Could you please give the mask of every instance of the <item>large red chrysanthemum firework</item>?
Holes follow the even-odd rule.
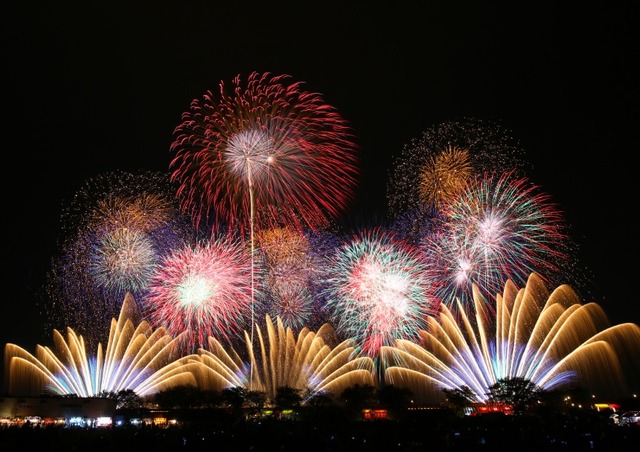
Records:
[[[289,75],[249,74],[246,85],[238,75],[233,80],[230,92],[222,81],[217,95],[208,90],[202,98],[193,100],[189,110],[183,113],[182,121],[176,128],[171,150],[176,153],[170,163],[171,178],[179,183],[178,194],[183,211],[190,213],[198,226],[205,220],[213,220],[212,230],[223,226],[230,230],[243,232],[249,229],[250,220],[262,227],[285,225],[316,229],[325,226],[330,218],[336,218],[353,198],[358,171],[356,147],[345,119],[317,93],[304,91],[301,82],[290,83]]]

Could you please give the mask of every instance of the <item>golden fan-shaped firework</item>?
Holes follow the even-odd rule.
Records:
[[[256,324],[257,340],[256,348],[251,342],[249,334],[245,332],[246,346],[246,360],[234,349],[226,349],[214,338],[210,336],[208,349],[201,349],[197,355],[193,355],[190,359],[199,362],[202,366],[198,375],[198,383],[201,388],[216,390],[238,386],[257,391],[265,392],[268,398],[275,400],[277,389],[285,386],[305,392],[308,397],[321,393],[340,394],[345,388],[357,384],[374,386],[374,362],[371,358],[357,355],[354,343],[350,340],[337,343],[334,329],[328,324],[324,324],[316,333],[305,328],[296,336],[293,330],[284,326],[283,322],[277,317],[275,323],[267,315],[264,331]],[[250,367],[256,369],[251,375]]]
[[[14,344],[5,344],[5,367],[8,373],[8,383],[9,393],[19,395],[49,393],[59,395],[75,395],[81,397],[94,397],[106,392],[116,393],[122,390],[131,390],[141,397],[178,385],[195,385],[195,379],[190,370],[193,364],[183,362],[175,356],[177,338],[172,338],[163,328],[153,329],[143,320],[136,324],[139,318],[139,312],[132,294],[126,294],[118,320],[112,319],[109,340],[105,351],[99,343],[95,356],[90,356],[86,348],[84,338],[68,326],[66,340],[60,331],[54,330],[54,348],[38,345],[34,355]]]
[[[429,319],[428,327],[420,333],[420,341],[397,340],[394,346],[383,347],[381,355],[386,368],[385,375],[387,383],[410,388],[418,398],[429,400],[444,399],[442,389],[453,389],[467,386],[473,391],[478,401],[484,401],[489,387],[501,379],[518,377],[531,381],[544,390],[556,389],[569,382],[576,383],[603,397],[625,394],[628,382],[637,381],[638,371],[637,358],[640,354],[640,327],[632,322],[611,326],[602,308],[594,302],[582,304],[576,292],[568,285],[559,286],[550,293],[539,275],[532,272],[524,288],[518,289],[510,280],[505,284],[504,292],[495,297],[495,314],[488,315],[486,303],[475,287],[473,309],[459,303],[456,310],[442,304],[440,315]]]

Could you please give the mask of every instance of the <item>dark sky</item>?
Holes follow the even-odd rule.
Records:
[[[473,1],[437,2],[340,2],[292,3],[291,8],[269,1],[258,7],[238,1],[110,2],[27,2],[12,0],[3,4],[3,188],[4,200],[2,262],[3,309],[0,319],[0,343],[14,342],[32,351],[37,343],[50,343],[51,333],[43,334],[35,299],[41,291],[58,236],[61,206],[87,179],[108,171],[168,170],[173,130],[192,99],[241,73],[259,72],[286,73],[318,92],[350,122],[361,150],[362,173],[355,212],[364,217],[386,211],[386,179],[393,161],[406,143],[434,124],[467,116],[499,121],[519,139],[533,168],[529,177],[551,195],[565,213],[580,249],[581,262],[593,276],[594,293],[586,300],[600,303],[613,323],[640,322],[636,261],[639,253],[634,211],[637,199],[638,98],[638,19],[628,2],[606,2],[593,7],[568,8],[551,1],[532,2],[528,8]]]

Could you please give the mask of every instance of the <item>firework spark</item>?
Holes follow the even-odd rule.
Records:
[[[640,326],[629,323],[611,326],[600,306],[594,303],[582,304],[576,292],[568,285],[558,286],[551,294],[540,276],[533,272],[522,290],[509,280],[505,285],[503,293],[496,296],[494,314],[488,316],[486,302],[478,290],[474,291],[473,309],[459,303],[453,308],[443,305],[438,316],[430,318],[426,330],[420,332],[420,341],[398,340],[394,346],[382,347],[381,358],[386,367],[385,374],[386,381],[397,386],[410,388],[417,397],[432,401],[443,400],[442,389],[456,389],[466,385],[472,390],[478,401],[485,401],[490,386],[505,378],[523,378],[546,390],[558,388],[568,383],[578,382],[604,397],[611,391],[620,393],[610,395],[614,397],[624,393],[628,382],[638,381],[629,377],[638,373],[637,357],[640,352]]]
[[[438,232],[425,239],[426,253],[433,264],[433,273],[440,282],[438,296],[444,303],[451,304],[457,298],[464,302],[470,300],[472,295],[472,285],[476,284],[486,296],[491,297],[499,292],[509,278],[517,284],[523,284],[531,272],[553,275],[559,272],[558,263],[568,258],[570,254],[566,224],[561,213],[551,201],[549,196],[524,177],[516,177],[511,171],[500,174],[487,174],[472,181],[448,207],[441,218],[442,224],[437,228]]]
[[[440,212],[433,208],[426,207],[422,208],[416,208],[405,212],[395,217],[391,223],[390,227],[400,239],[404,240],[412,246],[419,247],[433,235],[438,233],[438,227],[443,221]]]
[[[180,249],[173,250],[158,267],[149,285],[149,293],[145,299],[145,313],[153,326],[164,326],[173,336],[185,332],[184,346],[189,350],[194,350],[198,347],[207,343],[208,336],[216,336],[231,342],[237,335],[241,334],[242,328],[248,321],[247,316],[250,309],[252,284],[251,279],[252,266],[251,259],[247,250],[240,241],[222,237],[211,241],[199,243],[193,246],[188,245]]]
[[[112,319],[107,347],[103,354],[102,344],[98,344],[95,356],[89,356],[83,336],[77,334],[72,328],[68,327],[66,340],[58,330],[54,330],[54,348],[38,345],[35,356],[15,344],[5,344],[5,358],[7,363],[9,392],[22,395],[29,394],[39,395],[43,392],[58,395],[75,395],[81,397],[97,397],[105,393],[116,393],[123,390],[131,390],[141,397],[179,385],[197,385],[190,365],[180,361],[177,345],[178,339],[171,336],[162,328],[152,329],[148,323],[140,317],[137,304],[131,294],[126,294],[118,319]]]
[[[328,308],[331,312],[331,317],[336,323],[338,332],[356,340],[364,353],[374,357],[382,345],[389,345],[395,338],[416,338],[417,331],[425,326],[427,318],[437,310],[437,304],[431,295],[433,290],[428,268],[419,252],[395,237],[393,233],[376,228],[363,231],[354,237],[337,252],[331,263],[326,284]]]
[[[438,154],[432,157],[423,167],[420,174],[418,189],[418,195],[420,200],[423,204],[437,208],[441,208],[451,202],[462,190],[473,173],[469,151],[448,146]]]
[[[116,228],[100,234],[96,237],[94,252],[90,255],[87,270],[92,278],[97,281],[108,290],[117,292],[129,288],[138,292],[142,291],[147,285],[159,260],[158,254],[150,237],[138,230],[126,228]]]
[[[108,192],[105,198],[97,199],[96,208],[87,213],[87,222],[101,226],[107,224],[116,227],[132,229],[145,233],[152,233],[156,230],[163,228],[174,219],[175,214],[174,205],[170,202],[170,198],[159,193],[142,191],[128,194],[118,194],[118,189]],[[126,190],[134,190],[140,187],[140,181],[133,186]],[[117,177],[122,177],[119,173]]]

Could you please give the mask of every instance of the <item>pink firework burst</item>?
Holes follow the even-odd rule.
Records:
[[[418,249],[397,238],[394,233],[377,228],[361,232],[347,243],[334,255],[326,281],[328,308],[332,313],[332,321],[336,323],[338,332],[357,341],[363,352],[370,356],[376,356],[381,346],[392,344],[394,340],[416,338],[419,330],[425,327],[428,317],[435,314],[438,309],[438,302],[432,295],[434,288],[428,267]]]
[[[491,298],[496,295],[509,278],[517,283],[524,283],[531,272],[543,272],[550,275],[559,273],[560,265],[571,257],[566,224],[562,214],[551,201],[550,196],[542,191],[525,177],[516,176],[513,172],[500,173],[487,173],[471,182],[462,192],[455,202],[451,203],[443,216],[442,227],[426,241],[427,254],[432,262],[434,273],[441,282],[440,298],[448,305],[454,304],[457,297],[464,304],[472,299],[472,284],[476,285],[484,296]]]
[[[175,130],[175,139],[171,147],[175,154],[170,166],[172,180],[179,182],[178,195],[183,211],[191,213],[197,226],[204,220],[214,218],[213,229],[223,225],[230,230],[246,231],[250,220],[261,226],[295,225],[316,228],[324,227],[329,219],[337,217],[353,197],[358,172],[356,148],[345,119],[317,93],[304,91],[300,82],[290,83],[288,75],[254,74],[250,74],[245,85],[239,75],[233,79],[231,91],[221,81],[218,94],[207,91],[201,99],[194,99]]]
[[[206,243],[186,247],[175,251],[166,258],[155,273],[149,288],[149,294],[145,299],[145,309],[152,325],[165,327],[172,336],[187,331],[185,342],[188,349],[193,350],[207,343],[208,337],[211,336],[231,342],[246,324],[252,300],[251,295],[251,261],[248,250],[237,241],[226,239],[219,239]]]

